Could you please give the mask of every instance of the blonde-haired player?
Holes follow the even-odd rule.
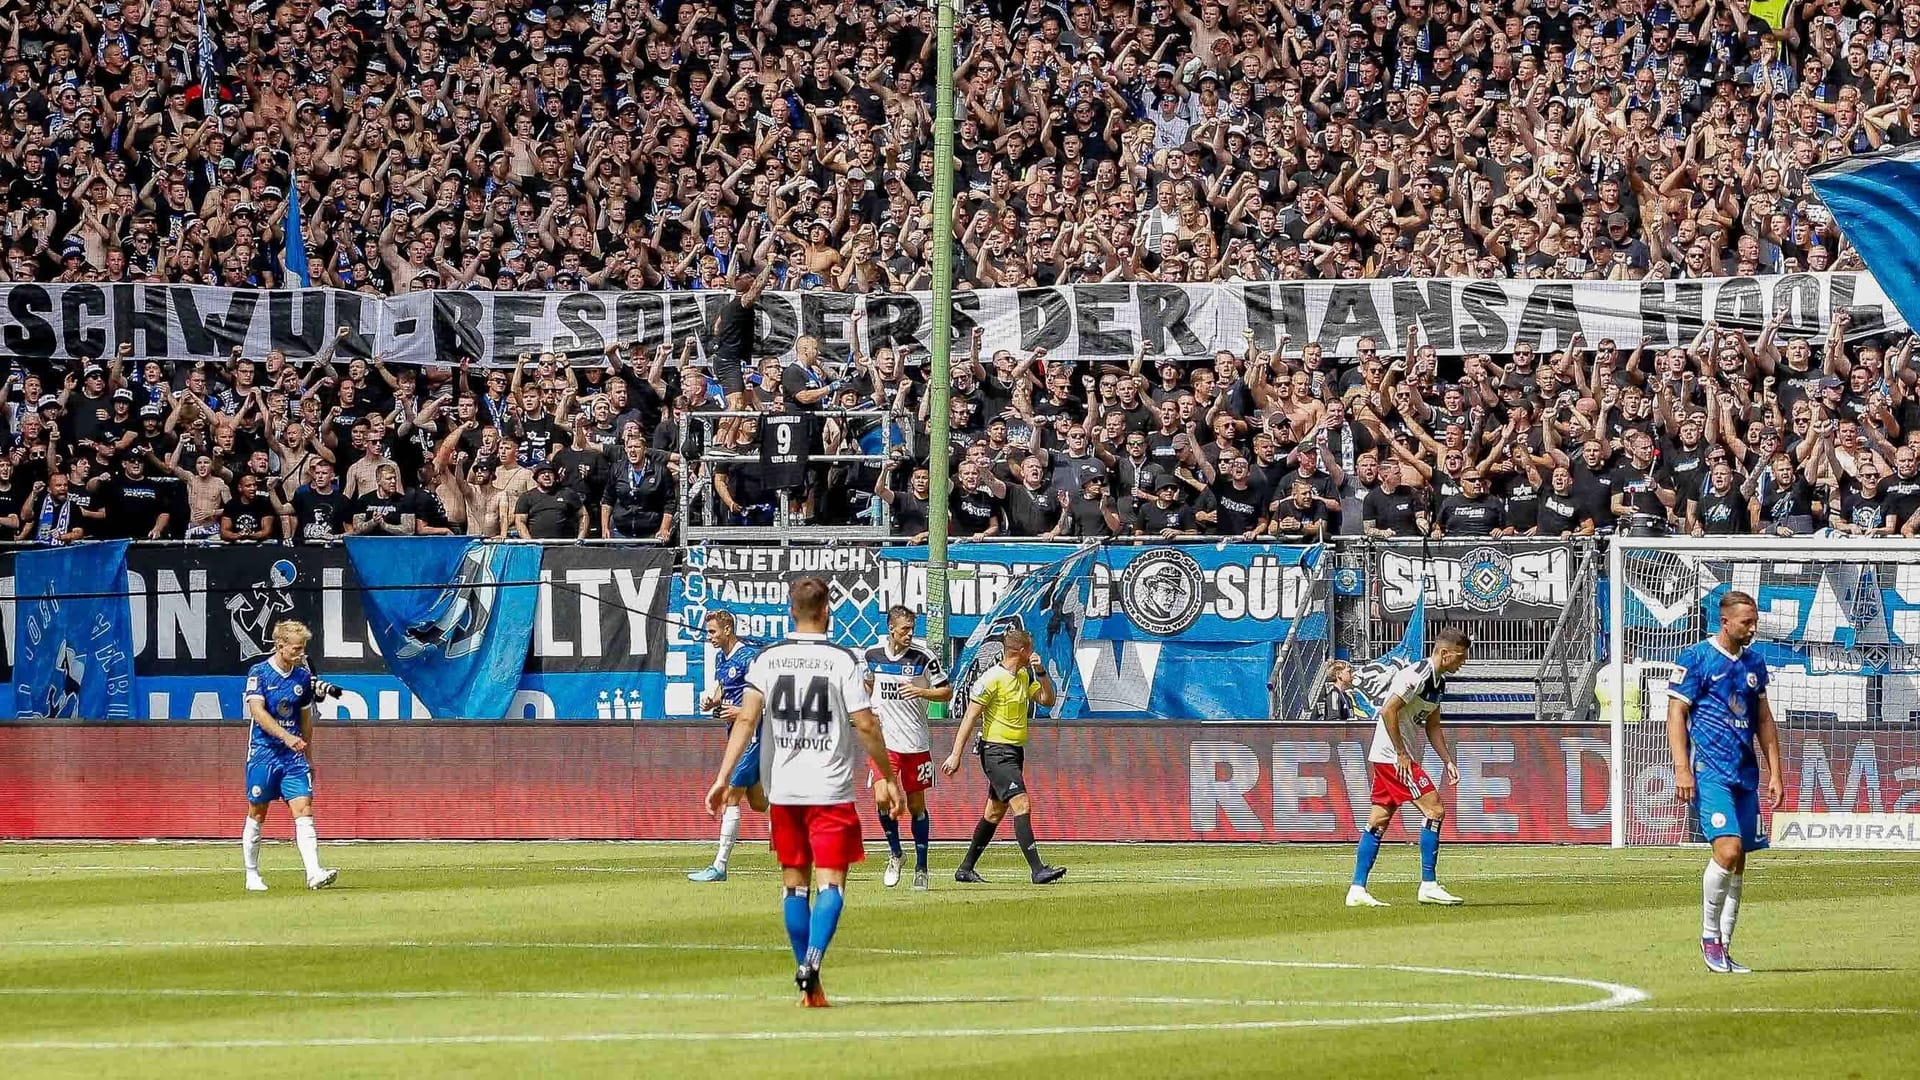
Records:
[[[296,843],[305,868],[306,885],[315,890],[334,884],[339,872],[323,868],[319,862],[317,834],[311,814],[312,705],[323,688],[306,664],[306,648],[313,634],[304,623],[285,619],[273,627],[274,652],[249,670],[243,698],[250,721],[249,751],[245,773],[248,808],[243,834],[243,861],[248,891],[264,891],[268,888],[259,873],[258,859],[261,831],[270,803],[284,799],[294,822]]]

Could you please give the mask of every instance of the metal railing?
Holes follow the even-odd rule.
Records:
[[[1548,642],[1545,655],[1535,673],[1535,719],[1541,722],[1571,722],[1587,719],[1595,707],[1594,690],[1599,671],[1597,585],[1602,558],[1597,547],[1589,545],[1584,548],[1571,591],[1575,601],[1569,603]]]
[[[720,524],[730,513],[720,505],[713,478],[715,469],[732,463],[757,464],[762,455],[758,440],[750,447],[719,447],[714,438],[719,429],[742,423],[757,423],[776,415],[809,417],[809,441],[815,436],[814,422],[840,422],[840,438],[859,446],[858,438],[846,429],[855,421],[875,421],[881,440],[878,452],[836,453],[806,453],[808,473],[816,466],[864,466],[879,471],[901,447],[910,449],[911,426],[903,428],[906,440],[895,442],[896,424],[902,417],[890,410],[819,409],[801,413],[772,414],[756,411],[719,411],[686,413],[681,432],[680,530],[683,544],[690,546],[711,542],[786,543],[796,540],[843,540],[886,541],[892,537],[892,515],[888,503],[876,496],[871,497],[868,525],[815,526],[797,514],[791,488],[774,490],[774,502],[752,506],[754,514],[771,513],[767,523]],[[830,473],[817,484],[811,474],[799,488],[814,488],[813,495],[824,496],[833,479]],[[768,428],[762,423],[759,429],[763,437]]]

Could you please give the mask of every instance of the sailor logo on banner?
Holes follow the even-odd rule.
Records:
[[[1351,693],[1356,712],[1370,719],[1385,705],[1393,683],[1400,673],[1420,661],[1425,654],[1425,629],[1426,617],[1424,597],[1416,597],[1408,622],[1396,647],[1375,660],[1355,666]]]
[[[1120,577],[1119,602],[1123,613],[1137,625],[1153,635],[1170,636],[1185,632],[1197,622],[1205,607],[1205,577],[1197,560],[1179,549],[1163,548],[1150,551],[1131,562]]]
[[[253,582],[249,588],[231,593],[226,602],[229,625],[240,659],[246,662],[273,652],[273,626],[282,619],[290,616],[295,606],[292,587],[299,575],[292,560],[281,559],[274,562],[263,579]]]

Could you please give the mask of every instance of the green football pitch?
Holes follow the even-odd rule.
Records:
[[[760,844],[743,844],[728,882],[701,886],[684,879],[710,852],[690,844],[333,844],[323,854],[343,875],[332,891],[306,892],[290,845],[270,844],[262,860],[273,892],[244,893],[234,845],[0,845],[0,1057],[9,1080],[22,1076],[687,1076],[712,1068],[718,1076],[1379,1076],[1882,1077],[1920,1073],[1920,856],[1768,852],[1752,859],[1735,953],[1755,974],[1715,977],[1698,960],[1700,851],[1449,847],[1441,876],[1468,906],[1426,909],[1413,903],[1417,854],[1405,845],[1383,850],[1374,890],[1394,907],[1351,911],[1342,904],[1351,853],[1344,847],[1045,847],[1071,874],[1055,888],[1030,887],[1013,847],[1001,844],[982,864],[991,884],[961,888],[950,879],[956,850],[936,847],[934,890],[881,889],[878,858],[858,869],[824,977],[833,1010],[797,1009],[774,869]]]

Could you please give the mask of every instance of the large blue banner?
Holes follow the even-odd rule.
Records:
[[[1401,638],[1395,648],[1378,658],[1355,666],[1353,685],[1349,692],[1359,715],[1372,718],[1385,703],[1394,680],[1403,671],[1425,657],[1426,603],[1423,593],[1417,598]]]
[[[1920,314],[1920,144],[1909,144],[1844,159],[1812,171],[1807,178],[1845,236],[1861,256],[1869,270],[1910,326]]]
[[[127,719],[135,714],[134,649],[128,599],[122,594],[127,582],[127,542],[121,541],[22,552],[15,560],[14,694],[15,716],[89,720]]]
[[[437,716],[498,720],[508,714],[527,661],[539,591],[542,549],[531,545],[480,542],[464,537],[350,537],[345,545],[364,591],[362,601],[372,631],[389,668]]]
[[[1012,629],[1025,629],[1032,638],[1034,657],[1051,676],[1058,695],[1048,715],[1056,719],[1078,719],[1085,714],[1087,699],[1075,655],[1087,623],[1087,605],[1098,548],[1089,545],[1078,549],[1049,566],[1025,575],[1001,600],[987,618],[978,620],[954,664],[954,681],[963,696],[982,675],[1002,660],[1002,636]]]

